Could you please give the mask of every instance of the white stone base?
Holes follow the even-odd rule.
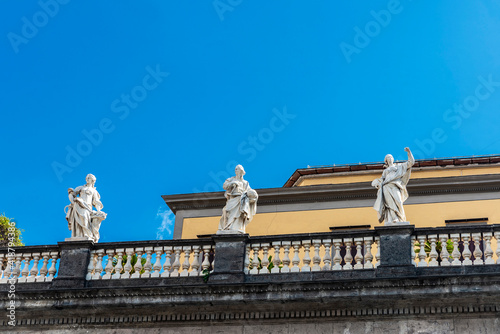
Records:
[[[410,222],[408,221],[404,222],[389,223],[385,222],[384,225],[385,226],[397,226],[406,225],[410,225]]]
[[[243,231],[226,230],[219,230],[215,233],[218,235],[236,235],[245,234],[245,232]]]
[[[91,241],[93,240],[89,237],[72,237],[70,238],[65,238],[65,242],[78,241]]]

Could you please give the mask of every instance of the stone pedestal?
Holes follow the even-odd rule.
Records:
[[[65,242],[84,241],[91,241],[93,240],[89,237],[82,236],[84,237],[75,237],[65,238]]]
[[[223,234],[219,235],[213,235],[212,238],[215,243],[215,262],[214,271],[210,276],[210,282],[233,283],[243,282],[245,277],[244,272],[246,249],[246,243],[248,239],[248,234]]]
[[[415,272],[415,267],[412,263],[411,246],[412,248],[411,236],[415,228],[414,225],[405,224],[380,227],[376,227],[375,230],[380,236],[380,264],[377,268],[377,276],[386,276],[390,277],[394,274],[411,274]]]
[[[60,261],[57,276],[53,281],[53,287],[85,287],[85,279],[90,258],[90,251],[93,245],[93,242],[88,240],[76,241],[73,240],[68,242],[60,242],[58,243],[60,250]]]

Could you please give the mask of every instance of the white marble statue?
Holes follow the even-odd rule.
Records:
[[[378,189],[376,201],[373,208],[378,212],[378,218],[380,223],[385,222],[385,226],[406,222],[406,218],[403,206],[403,204],[409,196],[406,187],[411,175],[411,168],[415,162],[414,158],[409,148],[405,147],[408,157],[408,162],[400,163],[395,164],[393,156],[389,154],[384,158],[385,168],[381,178],[376,179],[372,182],[372,186]]]
[[[235,169],[236,176],[227,179],[223,185],[224,190],[226,190],[225,195],[227,201],[221,217],[217,234],[244,234],[246,226],[253,218],[256,212],[258,195],[256,191],[250,188],[248,181],[244,180],[242,175],[246,175],[242,165],[237,165]]]
[[[73,232],[71,238],[67,238],[66,241],[81,240],[91,240],[98,243],[99,237],[99,230],[101,223],[106,217],[107,214],[101,211],[103,206],[100,200],[100,196],[95,187],[96,177],[90,173],[86,177],[86,185],[80,186],[74,189],[69,187],[68,192],[68,196],[71,203],[65,207],[66,217],[67,218],[69,230]],[[98,211],[93,210],[93,205],[97,210]]]

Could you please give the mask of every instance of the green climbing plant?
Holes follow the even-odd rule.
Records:
[[[132,257],[131,262],[132,268],[130,272],[130,274],[131,274],[135,273],[135,269],[134,266],[137,262],[138,259],[136,254],[135,253]],[[125,272],[123,268],[124,268],[127,262],[127,255],[123,255],[122,260],[122,269],[120,273],[121,274],[123,274]],[[141,264],[143,268],[141,269],[140,274],[144,273],[144,265],[146,262],[146,258],[142,258],[141,256]],[[118,258],[119,257],[115,256],[113,258],[113,267],[117,267],[116,266],[118,262]],[[115,270],[113,270],[113,273],[115,273]]]
[[[275,266],[272,260],[274,258],[270,255],[268,258],[269,265],[268,263],[267,268],[270,272]],[[257,267],[258,270],[260,270],[263,268],[262,263],[262,261],[260,257],[258,257],[258,260],[259,264]],[[249,261],[250,262],[249,267],[250,270],[253,269],[253,258],[250,258]],[[282,268],[283,266],[282,262],[280,260],[279,268]]]
[[[451,254],[452,254],[454,248],[452,240],[447,240],[446,245],[446,250],[447,250],[449,254],[449,258],[452,258]],[[424,249],[427,255],[431,252],[431,245],[429,241],[426,241],[424,245]],[[438,254],[441,254],[442,248],[442,242],[437,240],[436,245],[436,250]],[[414,250],[417,255],[419,254],[420,250],[420,245],[418,242],[415,244],[415,248]]]

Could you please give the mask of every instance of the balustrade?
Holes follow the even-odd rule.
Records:
[[[418,267],[457,266],[472,266],[489,265],[499,263],[500,249],[498,246],[498,241],[500,237],[500,232],[492,232],[489,227],[479,226],[475,232],[473,228],[462,228],[463,232],[457,233],[460,229],[455,229],[447,228],[450,233],[427,233],[417,230],[416,235],[412,237],[414,242],[412,251],[413,263]],[[445,231],[445,229],[435,229],[439,232]],[[497,248],[495,253],[493,249],[493,244]]]
[[[13,253],[6,253],[0,254],[0,284],[11,283],[23,283],[50,282],[57,276],[59,257],[59,251],[55,248],[50,250],[44,249],[40,251],[29,252],[29,247],[23,248],[19,247],[15,250],[23,250],[23,252]]]
[[[86,280],[95,280],[118,279],[173,277],[201,276],[205,275],[207,270],[212,270],[214,263],[214,246],[211,244],[191,244],[187,245],[184,241],[181,246],[174,242],[170,242],[169,245],[162,246],[146,247],[139,246],[135,247],[119,248],[113,247],[111,243],[107,244],[103,247],[99,244],[95,245],[96,249],[92,250],[86,276]]]
[[[380,238],[376,230],[250,237],[245,248],[244,273],[250,275],[337,271],[373,270],[379,266],[381,261]],[[212,273],[215,263],[215,247],[213,239],[197,239],[150,242],[110,243],[94,244],[91,248],[85,280],[100,280],[197,277]],[[480,266],[500,264],[500,248],[498,244],[500,237],[500,226],[452,227],[415,229],[410,238],[412,264],[419,268],[426,267]],[[26,283],[50,282],[57,277],[60,255],[59,246],[31,246],[17,248],[15,252],[8,253],[6,248],[0,250],[0,284],[9,282]]]
[[[245,273],[253,275],[257,274],[307,272],[313,272],[331,270],[346,270],[373,269],[378,265],[374,262],[375,257],[373,253],[378,251],[378,241],[371,232],[372,236],[348,237],[327,239],[323,238],[326,234],[320,235],[316,238],[293,240],[290,235],[284,236],[287,240],[274,240],[267,242],[270,238],[265,238],[266,242],[250,242],[247,246],[245,265]],[[276,235],[276,239],[281,237]],[[379,256],[375,261],[379,261]]]

